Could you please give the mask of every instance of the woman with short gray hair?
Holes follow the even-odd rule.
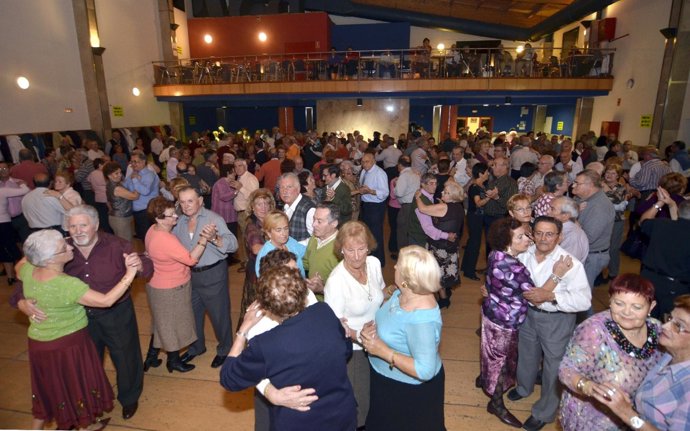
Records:
[[[30,235],[24,244],[25,257],[17,265],[19,277],[22,281],[25,297],[36,302],[46,314],[46,319],[39,319],[34,315],[30,316],[28,339],[32,392],[32,429],[42,429],[46,421],[57,421],[57,429],[84,428],[97,421],[104,412],[112,410],[114,395],[93,342],[88,333],[85,306],[106,308],[112,306],[126,291],[136,274],[138,257],[136,253],[126,256],[127,271],[121,280],[106,294],[91,290],[87,284],[64,273],[64,265],[73,259],[73,249],[57,230],[41,230]],[[100,423],[102,429],[110,419],[105,419]]]

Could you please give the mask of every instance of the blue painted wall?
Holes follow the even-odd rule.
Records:
[[[349,47],[355,50],[409,49],[410,27],[410,23],[387,23],[384,24],[333,25],[331,28],[331,47],[335,47],[339,51],[344,51]]]
[[[415,102],[414,100],[410,100],[410,123],[415,123],[419,126],[422,126],[425,130],[430,132],[432,131],[433,115],[433,105],[419,104],[419,102]]]
[[[269,129],[279,124],[278,119],[278,111],[277,107],[237,108],[229,108],[225,110],[225,120],[220,122],[218,120],[216,107],[201,107],[185,104],[184,109],[186,136],[190,135],[192,131],[215,130],[222,125],[227,131],[234,131],[245,128],[251,131],[259,129]],[[192,125],[189,120],[191,116],[195,117],[196,124]],[[302,107],[302,122],[304,124],[304,113]],[[297,122],[297,111],[294,118]]]
[[[559,134],[563,134],[567,136],[572,136],[574,124],[575,110],[576,108],[575,104],[570,105],[547,105],[547,116],[553,117],[551,133]],[[564,122],[562,131],[557,130],[557,125],[559,121]]]

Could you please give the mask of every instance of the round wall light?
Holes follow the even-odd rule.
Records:
[[[259,32],[258,37],[259,41],[264,42],[267,40],[267,34],[264,32]]]
[[[443,51],[445,49],[445,45],[443,43],[439,43],[437,46],[437,50],[439,51]]]
[[[524,45],[520,45],[516,48],[516,52],[518,53],[522,53],[524,50]]]
[[[205,43],[210,44],[213,42],[213,37],[209,34],[205,34],[203,39]]]
[[[141,93],[139,88],[135,87],[132,88],[132,93],[133,95],[139,97]]]
[[[21,89],[25,90],[29,88],[30,84],[29,80],[25,77],[23,76],[21,76],[17,78],[16,82],[18,87]]]

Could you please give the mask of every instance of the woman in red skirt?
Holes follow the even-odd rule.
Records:
[[[128,269],[124,277],[106,294],[94,291],[78,279],[67,275],[63,272],[64,264],[73,259],[73,247],[64,240],[59,232],[52,230],[41,230],[30,235],[24,244],[25,257],[17,265],[19,277],[23,282],[24,296],[34,301],[47,317],[39,321],[32,315],[28,333],[29,341],[29,357],[31,370],[33,429],[42,429],[46,421],[56,421],[58,429],[85,428],[97,422],[97,418],[113,408],[113,392],[93,343],[87,332],[87,317],[83,306],[100,307],[109,307],[124,294],[135,276],[138,258],[135,253],[125,257]],[[102,429],[108,422],[104,420],[93,429]]]

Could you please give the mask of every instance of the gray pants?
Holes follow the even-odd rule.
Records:
[[[347,364],[347,375],[352,385],[354,394],[357,404],[357,425],[361,426],[365,425],[369,408],[370,396],[370,375],[369,362],[367,356],[363,350],[353,350],[353,354]]]
[[[413,215],[412,207],[411,203],[407,204],[403,203],[400,210],[398,214],[397,223],[397,233],[398,248],[399,250],[409,245],[408,234],[408,225],[411,214]]]
[[[115,235],[127,241],[131,242],[133,238],[133,216],[125,217],[109,216],[108,219],[110,226],[113,231]]]
[[[613,227],[609,252],[610,260],[608,266],[608,274],[609,278],[619,275],[620,267],[620,247],[623,241],[623,237],[625,225],[625,220],[619,220],[614,222]]]
[[[542,422],[553,422],[560,402],[560,394],[558,376],[558,369],[568,343],[575,327],[576,319],[576,313],[542,313],[529,308],[525,322],[519,329],[517,380],[517,392],[524,397],[529,396],[533,391],[543,353],[541,396],[538,401],[533,405],[531,415]]]
[[[602,253],[589,253],[584,263],[584,267],[587,279],[591,289],[593,290],[596,277],[608,266],[610,258],[609,252],[604,252]],[[591,308],[585,313],[587,318],[593,316],[593,309]]]
[[[224,260],[214,267],[202,272],[192,272],[191,276],[192,286],[192,307],[194,312],[197,340],[189,347],[189,353],[195,355],[199,354],[205,350],[204,321],[205,315],[207,311],[218,342],[216,355],[226,357],[232,344],[232,335],[230,315],[230,304],[228,280],[228,268]]]

